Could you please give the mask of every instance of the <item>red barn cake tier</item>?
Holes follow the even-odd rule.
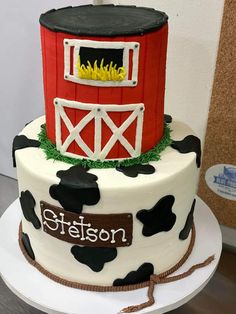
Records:
[[[162,139],[164,126],[164,101],[166,56],[168,27],[166,14],[149,8],[110,5],[108,6],[91,6],[69,7],[47,12],[40,17],[43,58],[44,85],[46,112],[46,128],[48,138],[55,144],[62,155],[73,157],[100,160],[134,158],[154,147]]]

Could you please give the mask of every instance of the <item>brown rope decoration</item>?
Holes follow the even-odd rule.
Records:
[[[67,280],[60,277],[51,273],[44,268],[38,263],[34,260],[30,258],[26,251],[22,241],[22,223],[20,223],[19,230],[19,236],[18,241],[22,252],[28,262],[35,267],[42,273],[52,280],[59,283],[69,287],[77,288],[83,290],[99,292],[119,292],[135,290],[141,288],[148,287],[148,301],[139,305],[130,306],[120,311],[126,313],[130,313],[135,312],[150,306],[155,303],[154,295],[153,297],[155,285],[159,283],[167,283],[179,280],[184,278],[190,275],[197,269],[201,268],[210,264],[214,260],[214,256],[211,256],[201,263],[197,264],[193,266],[187,271],[181,274],[170,277],[167,277],[173,273],[183,265],[191,253],[194,245],[196,234],[195,228],[193,225],[191,239],[188,249],[185,254],[178,263],[168,270],[158,275],[154,274],[150,276],[150,280],[140,283],[131,285],[121,286],[104,286],[84,284]]]
[[[154,295],[153,297],[154,292],[154,288],[156,284],[161,283],[167,283],[179,280],[187,277],[192,274],[195,270],[206,266],[210,264],[214,259],[214,256],[209,256],[204,262],[197,264],[193,265],[189,270],[181,274],[174,276],[166,278],[167,277],[162,277],[158,275],[151,275],[148,290],[148,301],[139,305],[131,306],[125,308],[120,312],[126,313],[130,313],[134,312],[139,311],[144,308],[148,307],[154,304],[155,302]]]

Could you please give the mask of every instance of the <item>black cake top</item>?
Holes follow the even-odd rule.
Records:
[[[62,8],[57,10],[53,9],[45,13],[40,16],[40,24],[49,29],[55,32],[63,32],[76,35],[99,36],[103,36],[107,37],[123,35],[133,35],[146,33],[160,28],[167,22],[168,17],[165,13],[149,8],[130,6],[98,5],[99,6],[86,5],[85,6],[69,7]]]

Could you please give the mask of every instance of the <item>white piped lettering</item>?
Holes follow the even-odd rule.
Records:
[[[87,228],[89,229],[87,229],[87,233],[86,240],[87,240],[91,242],[95,242],[99,239],[98,238],[96,234],[98,231],[98,229]]]
[[[101,215],[101,219],[99,222],[98,218],[100,219],[99,215],[90,215],[92,214],[78,215],[68,213],[62,210],[60,211],[56,207],[52,209],[46,207],[42,210],[42,214],[44,229],[44,231],[51,235],[68,242],[72,243],[76,243],[84,245],[89,245],[88,242],[94,243],[97,242],[97,246],[110,246],[114,247],[130,245],[132,242],[132,237],[130,242],[130,237],[129,233],[125,234],[131,229],[126,230],[125,228],[119,228],[119,224],[113,222],[113,230],[109,228],[109,224],[107,221],[103,225],[103,215]],[[114,226],[117,225],[117,230]],[[130,224],[130,229],[132,226]],[[120,224],[121,227],[121,221]]]
[[[70,226],[70,228],[68,230],[69,235],[73,238],[80,238],[80,234],[78,228],[77,228],[74,226]]]
[[[85,239],[85,234],[84,227],[91,227],[91,224],[90,223],[86,224],[84,222],[84,218],[83,216],[79,216],[79,218],[81,221],[79,222],[73,221],[73,225],[75,226],[79,225],[77,226],[81,226],[81,239],[79,240],[84,241]]]
[[[60,234],[64,235],[65,233],[64,225],[66,225],[70,226],[72,224],[69,222],[65,222],[64,219],[64,213],[60,213],[59,216],[60,214],[61,219],[56,219],[55,221],[59,223],[61,225],[61,229]]]
[[[111,243],[116,243],[115,238],[115,234],[121,231],[123,235],[122,236],[122,242],[127,242],[127,240],[125,236],[125,230],[122,228],[121,228],[117,230],[111,229],[112,237]]]
[[[110,233],[107,231],[103,229],[101,229],[100,233],[99,231],[99,236],[100,240],[105,242],[109,240],[110,236]],[[103,236],[101,236],[105,234],[106,235],[105,239]]]
[[[43,218],[46,220],[42,223],[45,225],[51,230],[53,231],[57,230],[59,225],[58,224],[56,220],[57,216],[53,211],[49,209],[45,209],[43,212]],[[48,223],[49,221],[54,224],[55,224],[55,227],[54,228],[49,224]],[[47,216],[47,214],[51,214],[52,216],[51,218]]]

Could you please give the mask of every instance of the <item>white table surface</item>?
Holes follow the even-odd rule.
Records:
[[[7,286],[21,299],[38,309],[51,314],[57,314],[61,313],[72,314],[116,314],[123,308],[130,305],[139,304],[147,300],[147,288],[137,290],[129,292],[89,292],[67,287],[59,284],[49,279],[27,262],[20,250],[18,244],[18,229],[22,214],[18,199],[10,205],[0,220],[0,273]],[[170,311],[182,305],[187,302],[203,289],[214,273],[217,267],[219,261],[222,248],[222,239],[220,229],[217,221],[215,217],[208,207],[201,199],[197,198],[194,217],[196,230],[196,241],[192,253],[186,262],[175,274],[181,273],[187,270],[193,265],[203,261],[211,255],[215,254],[215,260],[209,265],[203,268],[197,270],[190,276],[178,281],[156,286],[154,295],[156,300],[155,304],[138,312],[139,314],[143,313],[158,314]]]

